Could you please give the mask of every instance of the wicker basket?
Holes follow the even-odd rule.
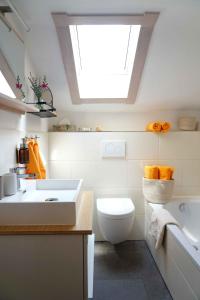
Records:
[[[174,184],[174,180],[167,180],[151,179],[143,178],[143,194],[146,200],[153,203],[165,203],[171,200],[172,196],[173,196]]]

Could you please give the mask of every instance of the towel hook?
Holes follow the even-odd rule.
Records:
[[[25,140],[28,141],[29,140],[33,140],[37,141],[40,137],[36,135],[34,136],[30,135],[32,136],[25,136]]]

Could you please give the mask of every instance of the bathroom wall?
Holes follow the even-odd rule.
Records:
[[[35,116],[29,115],[21,115],[16,113],[4,111],[5,110],[0,110],[0,147],[1,151],[0,156],[0,175],[1,175],[9,171],[9,168],[13,167],[16,164],[15,153],[16,146],[21,142],[21,138],[27,135],[29,136],[37,134],[40,138],[39,140],[41,151],[43,155],[45,164],[47,165],[48,157],[48,143],[47,124],[46,120],[43,120]]]
[[[191,195],[200,193],[200,132],[174,132],[159,135],[145,132],[122,132],[80,133],[49,133],[49,165],[51,178],[84,178],[84,190],[94,190],[95,198],[100,197],[113,196],[128,196],[132,198],[136,208],[136,217],[133,231],[130,236],[131,239],[144,239],[144,202],[142,194],[142,187],[143,165],[152,163],[169,164],[175,167],[175,194],[180,194]],[[100,152],[100,142],[105,139],[121,139],[126,141],[126,159],[102,159]],[[101,240],[102,238],[97,225],[96,209],[95,208],[94,223],[94,229],[97,240]]]

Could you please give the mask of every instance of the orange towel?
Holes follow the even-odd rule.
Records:
[[[159,179],[159,168],[156,166],[145,166],[144,169],[144,177],[148,179]]]
[[[173,176],[174,168],[173,168],[169,166],[158,166],[159,170],[159,179],[164,180],[172,180],[173,178]]]
[[[29,156],[29,163],[27,165],[27,174],[35,174],[37,180],[38,179],[42,179],[42,177],[40,169],[39,161],[38,161],[36,156],[34,152],[34,143],[35,142],[32,141],[28,142]]]
[[[161,132],[166,133],[164,132],[168,132],[171,128],[171,124],[168,122],[161,122]]]
[[[41,177],[42,179],[46,179],[46,170],[42,161],[41,155],[40,154],[39,147],[37,142],[35,142],[33,146],[33,150],[37,161],[39,165]]]
[[[146,128],[146,131],[156,132],[160,132],[161,130],[161,124],[158,122],[151,122],[153,123],[149,123]]]

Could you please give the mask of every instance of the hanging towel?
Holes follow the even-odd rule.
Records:
[[[42,179],[41,171],[40,170],[40,166],[37,158],[34,152],[34,143],[33,141],[29,141],[28,143],[29,155],[29,163],[27,165],[27,174],[35,174],[37,180],[38,179]]]
[[[37,161],[39,166],[40,171],[41,179],[46,179],[46,170],[43,163],[40,153],[39,146],[37,142],[35,142],[33,146],[33,150]]]
[[[173,168],[169,166],[158,166],[159,170],[159,179],[164,180],[172,180],[173,178],[173,176],[174,168]]]
[[[159,179],[159,168],[156,166],[145,166],[144,169],[144,177],[148,179]]]
[[[166,229],[166,225],[170,224],[174,224],[178,226],[179,226],[178,222],[174,219],[172,215],[165,209],[164,208],[160,208],[153,211],[151,218],[149,229],[149,233],[155,240],[155,249],[158,250],[161,246],[163,242],[164,236]]]
[[[161,122],[161,132],[165,133],[169,131],[171,128],[171,124],[168,122]]]
[[[156,132],[160,132],[161,130],[161,124],[158,122],[151,122],[153,123],[149,123],[146,128],[146,131]]]

